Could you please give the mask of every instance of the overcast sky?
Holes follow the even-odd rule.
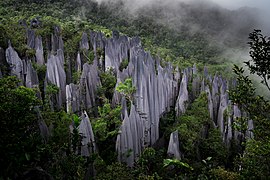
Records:
[[[270,0],[164,0],[164,2],[179,1],[187,1],[185,2],[192,1],[212,1],[224,7],[232,9],[230,8],[233,8],[234,9],[245,6],[256,7],[260,8],[269,9],[270,7]],[[139,4],[146,4],[150,2],[154,2],[158,0],[132,0],[134,3]],[[95,0],[99,2],[104,1],[109,1],[107,0]],[[123,0],[126,1],[131,1],[129,0]]]
[[[266,9],[270,9],[270,0],[212,0],[212,1],[217,3],[224,7],[231,9],[236,9],[240,7],[247,6],[260,8],[266,10]]]

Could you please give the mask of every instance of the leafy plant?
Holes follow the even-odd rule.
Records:
[[[163,163],[164,163],[163,167],[167,167],[173,165],[173,166],[182,167],[186,168],[190,170],[193,170],[193,168],[187,163],[181,161],[177,159],[164,159]]]
[[[116,87],[116,91],[117,91],[124,95],[128,100],[132,102],[133,98],[133,94],[135,93],[136,89],[132,84],[132,80],[131,78],[127,78],[124,82],[125,83],[120,82],[118,86]]]

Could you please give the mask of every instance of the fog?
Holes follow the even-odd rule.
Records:
[[[270,1],[268,0],[162,0],[164,1],[156,0],[124,0],[129,6],[130,4],[129,8],[136,8],[140,7],[154,3],[164,3],[168,4],[182,2],[188,3],[191,2],[200,2],[198,3],[207,2],[212,2],[221,6],[222,7],[230,9],[235,9],[247,6],[250,7],[254,7],[259,8],[265,11],[269,8],[270,8]],[[107,2],[112,0],[95,0],[100,3],[103,2]]]

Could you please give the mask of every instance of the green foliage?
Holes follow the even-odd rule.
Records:
[[[52,84],[48,84],[46,87],[45,92],[45,107],[47,108],[51,107],[53,109],[54,106],[53,101],[53,97],[58,93],[60,89],[56,85]]]
[[[212,179],[228,180],[236,180],[241,179],[241,176],[238,174],[234,172],[228,171],[223,168],[220,167],[215,169],[210,170],[210,175]]]
[[[253,32],[249,34],[249,39],[251,40],[247,43],[250,45],[250,51],[249,53],[252,59],[246,62],[245,63],[249,69],[251,74],[257,74],[262,80],[261,82],[265,84],[270,92],[270,88],[268,84],[268,80],[270,79],[270,57],[269,53],[270,49],[270,40],[268,37],[264,37],[261,33],[261,30],[254,30]]]
[[[122,69],[125,69],[128,65],[129,62],[128,59],[123,59],[119,67],[119,70],[122,71],[124,70]]]
[[[143,150],[143,151],[137,162],[135,164],[136,170],[135,168],[133,172],[136,177],[138,177],[138,175],[141,179],[145,179],[149,178],[152,179],[152,177],[159,179],[159,176],[162,176],[164,172],[163,170],[164,170],[162,166],[163,164],[163,157],[167,156],[166,155],[166,151],[164,149],[156,150],[155,149],[151,147],[148,147]]]
[[[186,156],[190,158],[188,159],[194,159],[196,156],[196,149],[201,138],[201,133],[205,127],[207,127],[210,123],[210,119],[207,107],[207,97],[206,93],[202,93],[192,104],[191,106],[184,115],[179,118],[177,127],[175,126],[179,133],[179,139],[182,144],[182,150],[185,155]]]
[[[102,86],[98,87],[98,93],[97,93],[99,97],[103,99],[105,98],[111,100],[112,100],[114,92],[114,91],[116,84],[116,79],[115,75],[113,71],[113,69],[110,69],[104,72],[100,73],[100,78]],[[103,97],[104,96],[106,97]]]
[[[163,163],[164,163],[163,167],[174,166],[181,168],[184,167],[182,168],[186,168],[190,170],[193,170],[193,168],[188,164],[177,159],[164,159]]]
[[[47,170],[55,179],[61,179],[65,178],[70,179],[70,178],[74,179],[83,179],[86,168],[85,165],[87,164],[86,159],[76,154],[76,150],[80,145],[81,138],[78,131],[76,127],[78,126],[80,120],[77,115],[69,115],[63,111],[57,112],[46,111],[42,112],[42,116],[47,125],[51,128],[51,136],[46,144],[40,146],[40,158],[39,162],[40,166]],[[70,131],[70,126],[73,120],[74,122],[74,128],[72,134]]]
[[[118,133],[119,128],[121,124],[120,113],[121,115],[121,107],[119,106],[115,107],[117,108],[112,109],[110,103],[106,102],[103,107],[98,107],[99,117],[93,121],[93,129],[95,134],[100,141],[104,141],[108,138],[115,137]]]
[[[19,80],[12,76],[0,79],[0,112],[1,116],[0,120],[1,124],[0,129],[0,151],[1,155],[0,162],[0,177],[5,179],[9,178],[13,178],[17,175],[21,175],[24,171],[31,166],[31,162],[38,156],[35,153],[37,144],[40,143],[40,138],[38,130],[36,114],[33,108],[39,104],[39,102],[36,97],[36,94],[33,89],[30,89],[22,86],[18,86]]]
[[[250,179],[267,179],[270,175],[269,169],[270,165],[269,166],[270,156],[270,141],[269,136],[262,140],[258,141],[253,139],[247,141],[246,146],[245,152],[242,157],[241,160],[242,168],[241,172],[244,177],[248,177]]]
[[[96,143],[100,150],[99,153],[100,156],[105,162],[110,164],[116,160],[117,155],[115,151],[115,145],[116,137],[117,137],[120,126],[122,124],[121,119],[121,107],[119,106],[112,108],[109,102],[105,100],[105,103],[102,107],[98,107],[98,111],[99,117],[96,118],[91,122],[95,136]]]
[[[240,164],[242,168],[240,172],[244,178],[255,179],[266,179],[269,175],[269,159],[270,145],[269,141],[270,137],[270,130],[269,132],[270,123],[269,119],[270,115],[270,103],[261,96],[256,95],[254,86],[252,82],[249,77],[245,75],[243,68],[239,68],[238,66],[234,66],[234,71],[237,76],[237,86],[230,91],[230,97],[234,104],[235,102],[242,111],[247,113],[247,118],[240,118],[236,119],[236,123],[243,133],[247,128],[247,120],[252,119],[254,124],[254,128],[252,131],[254,134],[254,138],[252,139],[245,138],[243,143],[245,150],[240,159]],[[249,69],[251,74],[256,74],[262,78],[262,83],[270,90],[268,86],[267,81],[269,78],[269,72],[267,68],[269,66],[269,62],[267,62],[269,58],[267,51],[269,51],[270,45],[268,40],[261,34],[259,30],[255,30],[255,31],[251,33],[249,37],[250,39],[249,46],[250,44],[250,53],[252,60],[245,62],[246,65]]]
[[[136,89],[132,84],[132,80],[131,78],[127,78],[124,82],[125,83],[120,82],[118,86],[116,87],[116,91],[117,91],[124,95],[129,101],[132,101],[133,99],[132,95],[135,93]]]
[[[113,163],[112,165],[108,165],[102,172],[101,170],[99,174],[98,172],[96,179],[99,180],[105,180],[103,179],[110,180],[114,180],[118,179],[120,180],[135,179],[135,178],[132,174],[131,169],[129,169],[126,165],[119,163]]]

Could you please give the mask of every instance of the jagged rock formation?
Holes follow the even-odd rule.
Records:
[[[180,87],[178,98],[177,98],[175,110],[177,114],[177,116],[179,116],[184,113],[185,113],[188,103],[188,92],[187,88],[188,82],[187,71],[185,71],[184,70],[183,75]]]
[[[72,83],[68,85],[66,85],[66,101],[67,113],[71,113],[78,112],[80,109],[80,101],[79,86]]]
[[[32,66],[31,62],[28,62],[27,67],[26,81],[25,83],[26,87],[31,88],[37,88],[39,86],[39,82],[37,73],[36,71]]]
[[[170,137],[169,144],[168,148],[167,153],[170,157],[173,157],[179,160],[181,159],[181,156],[179,148],[179,144],[178,131],[175,131],[171,133]]]
[[[83,70],[80,81],[80,98],[83,100],[81,101],[83,109],[87,109],[95,107],[96,103],[96,95],[97,87],[101,85],[100,78],[99,80],[98,70],[97,61],[95,60],[92,65],[90,65],[86,63],[83,66]]]
[[[44,64],[44,55],[42,41],[42,37],[40,36],[36,36],[35,41],[35,48],[36,54],[35,52],[36,60],[37,64],[42,65]]]
[[[18,57],[18,53],[12,48],[11,43],[8,48],[6,50],[6,60],[8,64],[10,69],[11,69],[11,75],[13,75],[17,76],[17,78],[22,80],[24,79],[23,74],[24,74],[23,69],[23,63],[19,56]]]
[[[131,105],[130,115],[128,117],[127,111],[125,112],[125,116],[122,125],[120,129],[119,134],[117,137],[116,145],[116,149],[118,153],[118,160],[122,162],[126,162],[128,166],[133,166],[134,162],[135,159],[139,157],[143,148],[144,144],[143,145],[144,129],[143,121],[140,117],[138,113],[135,109],[135,105]]]
[[[63,51],[59,49],[56,55],[50,55],[50,56],[47,61],[47,62],[46,81],[47,85],[53,84],[57,86],[59,89],[59,91],[56,100],[56,104],[59,109],[63,106],[65,101],[66,101],[66,74],[64,68],[64,60]]]
[[[81,121],[79,127],[78,126],[79,132],[82,136],[82,141],[81,150],[80,154],[83,156],[88,156],[92,153],[96,151],[96,146],[95,142],[94,135],[90,121],[88,116],[85,110],[84,112],[80,118],[81,118]]]
[[[78,52],[77,57],[70,60],[65,60],[64,55],[64,46],[62,38],[60,34],[60,30],[57,26],[54,33],[51,37],[46,46],[48,54],[45,88],[52,84],[56,85],[59,89],[55,102],[55,107],[59,109],[65,106],[68,113],[80,113],[87,109],[93,110],[97,105],[96,98],[98,88],[101,84],[99,73],[105,70],[112,69],[116,75],[117,81],[116,87],[127,78],[131,78],[136,90],[132,97],[130,113],[128,115],[125,99],[119,92],[115,91],[112,100],[112,105],[122,104],[123,108],[122,113],[122,117],[123,121],[116,142],[116,148],[118,155],[118,160],[122,162],[126,162],[129,166],[133,166],[134,162],[141,153],[144,148],[154,145],[159,138],[159,120],[162,115],[174,108],[178,117],[184,114],[189,103],[193,101],[202,92],[206,92],[208,101],[208,105],[209,115],[213,123],[213,127],[219,128],[221,134],[224,142],[229,145],[232,138],[238,139],[244,135],[232,128],[232,125],[236,118],[241,116],[242,114],[236,105],[231,105],[227,92],[228,84],[225,79],[217,75],[211,78],[205,66],[203,76],[200,76],[195,65],[191,68],[187,68],[181,71],[168,63],[163,67],[160,64],[160,60],[151,56],[149,52],[145,52],[138,37],[132,38],[120,35],[114,31],[112,38],[108,39],[100,32],[83,33],[80,48],[84,53],[93,50],[95,57],[92,64],[85,62],[82,55],[86,55]],[[30,60],[21,60],[15,50],[10,45],[6,51],[6,59],[9,65],[12,75],[16,75],[28,87],[34,88],[39,85],[37,74]],[[88,115],[84,112],[81,118],[82,120],[79,127],[79,131],[83,134],[82,147],[80,153],[84,156],[89,156],[91,152],[96,151],[96,146],[94,142],[94,136]],[[42,36],[35,36],[34,30],[27,30],[27,45],[36,51],[36,58],[32,60],[39,65],[44,65],[44,59],[42,41]],[[179,149],[178,132],[176,131],[171,134],[170,143],[167,152],[179,160],[181,155]],[[75,70],[78,74],[78,83],[70,83],[66,74],[72,74],[71,69],[71,63],[75,66]],[[124,60],[128,60],[128,66],[120,71],[119,67]],[[247,123],[249,131],[253,128],[253,124],[251,120]],[[253,137],[252,133],[248,131],[245,136]],[[65,71],[65,65],[69,66]]]

